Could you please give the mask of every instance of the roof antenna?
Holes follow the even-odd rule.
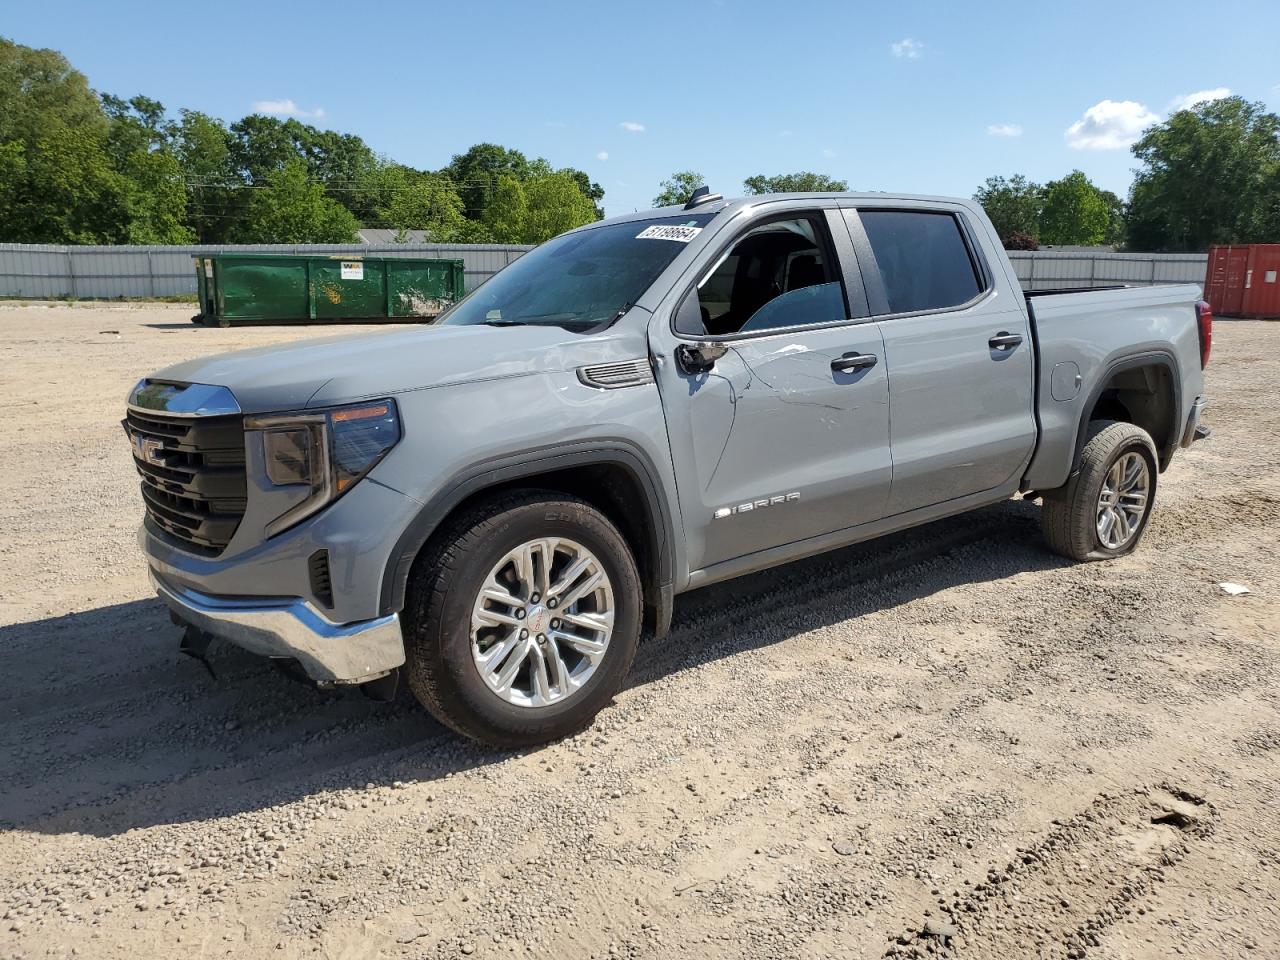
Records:
[[[687,210],[695,208],[703,204],[723,199],[721,194],[712,194],[708,186],[703,185],[695,189],[683,209]]]

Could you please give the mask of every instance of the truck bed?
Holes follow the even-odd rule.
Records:
[[[1074,459],[1083,411],[1092,404],[1089,385],[1102,385],[1119,359],[1145,355],[1166,356],[1176,375],[1187,363],[1195,363],[1195,374],[1199,375],[1199,346],[1194,304],[1202,297],[1199,284],[1170,284],[1150,286],[1113,286],[1024,292],[1036,353],[1036,405],[1040,428],[1039,440],[1025,478],[1028,489],[1053,489],[1065,482]]]

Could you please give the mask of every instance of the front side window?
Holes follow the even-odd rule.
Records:
[[[553,325],[584,331],[610,322],[631,306],[712,218],[712,212],[618,223],[562,235],[542,244],[509,265],[440,317],[439,323],[450,325]]]
[[[824,226],[816,219],[804,217],[770,222],[754,228],[740,238],[687,295],[677,315],[677,329],[684,334],[718,336],[837,321],[848,319],[842,286],[828,250]]]
[[[981,289],[975,267],[955,217],[951,213],[884,210],[860,210],[859,215],[875,257],[888,301],[888,312],[896,313],[947,309],[968,302],[978,295]]]

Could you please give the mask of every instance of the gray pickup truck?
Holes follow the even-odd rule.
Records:
[[[1209,357],[1212,319],[1195,285],[1023,292],[983,210],[968,200],[877,194],[768,195],[728,201],[700,189],[686,205],[601,221],[554,238],[502,270],[432,324],[231,353],[177,365],[144,378],[130,394],[126,421],[147,514],[139,537],[156,588],[197,655],[214,636],[295,665],[319,685],[364,684],[373,695],[390,696],[400,678],[441,721],[475,739],[506,746],[540,743],[582,729],[622,686],[643,633],[665,634],[677,593],[1014,497],[1043,497],[1043,530],[1050,548],[1078,561],[1120,556],[1135,548],[1149,519],[1158,480],[1177,450],[1205,435],[1202,369]]]

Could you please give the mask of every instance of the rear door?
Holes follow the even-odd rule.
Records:
[[[1022,474],[1035,443],[1033,351],[1025,304],[989,266],[962,207],[917,205],[881,206],[860,203],[844,211],[863,273],[871,312],[880,323],[888,370],[893,477],[887,513],[895,514],[998,488]]]
[[[651,321],[650,333],[685,523],[690,570],[695,570],[881,517],[889,494],[888,386],[879,329],[867,319],[866,303],[847,231],[839,211],[789,206],[784,213],[756,214],[713,249]],[[691,370],[686,354],[694,349],[716,357],[707,370]]]

